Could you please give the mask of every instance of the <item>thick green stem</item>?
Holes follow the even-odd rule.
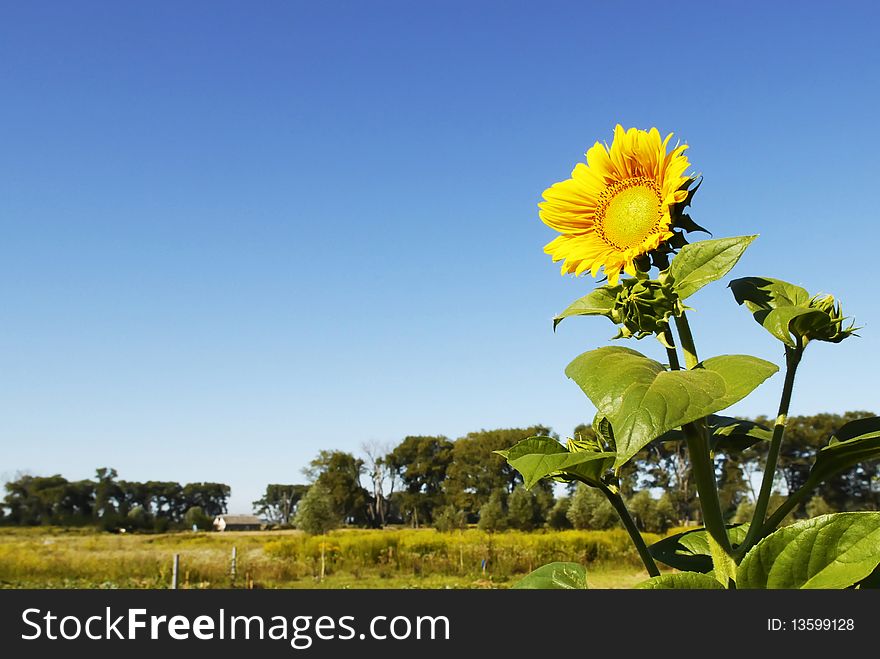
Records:
[[[652,556],[626,506],[620,493],[615,488],[614,490],[603,484],[599,488],[615,509],[631,538],[645,566],[647,571],[651,577],[660,576],[660,572]]]
[[[702,512],[704,525],[707,531],[727,555],[732,556],[733,552],[726,529],[724,518],[719,499],[713,459],[704,427],[701,422],[695,422],[682,427],[685,434],[697,491]]]
[[[796,348],[786,347],[786,373],[782,392],[761,485],[750,527],[745,540],[737,550],[740,557],[764,535],[764,523],[775,478],[777,465],[782,443],[784,436],[797,368],[803,353],[803,349],[799,343]]]
[[[682,426],[685,435],[702,512],[704,525],[710,535],[727,555],[732,556],[733,552],[727,532],[718,494],[713,457],[711,452],[704,422],[699,421]],[[674,316],[687,369],[693,369],[699,362],[696,347],[686,314],[683,310],[680,315]]]

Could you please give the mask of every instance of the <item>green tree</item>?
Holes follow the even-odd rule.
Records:
[[[11,522],[19,525],[84,524],[92,521],[94,498],[94,483],[90,481],[69,481],[60,474],[47,477],[25,475],[5,484],[7,494],[4,500]]]
[[[590,487],[580,483],[571,498],[571,502],[567,514],[567,518],[575,529],[590,529],[599,530],[611,528],[619,524],[619,518],[613,507],[605,496],[595,488]]]
[[[149,481],[144,484],[151,502],[151,509],[155,518],[165,519],[169,521],[179,521],[185,513],[187,506],[182,494],[183,487],[177,482]]]
[[[643,490],[636,493],[626,501],[627,507],[640,530],[652,533],[663,533],[676,522],[676,513],[669,497],[665,493],[659,500],[653,498],[648,490]]]
[[[386,456],[385,461],[392,472],[401,482],[404,488],[399,502],[414,528],[431,521],[435,509],[439,509],[445,501],[442,485],[447,475],[447,470],[453,458],[453,443],[443,436],[408,436]]]
[[[478,526],[480,530],[491,532],[504,531],[507,527],[507,516],[505,508],[506,492],[503,490],[495,490],[490,495],[487,501],[479,510],[479,519]]]
[[[188,528],[196,527],[197,529],[204,530],[211,530],[213,518],[208,516],[202,508],[198,506],[193,506],[187,510],[184,516],[184,522]]]
[[[665,533],[671,527],[677,525],[679,521],[678,512],[674,504],[671,496],[667,493],[663,493],[657,501],[656,506],[657,518],[659,523],[655,532],[660,533]]]
[[[182,487],[180,493],[181,501],[179,505],[186,510],[193,507],[200,507],[206,515],[212,518],[227,512],[227,501],[232,489],[229,486],[221,483],[207,482],[199,482],[195,483],[188,483]]]
[[[567,517],[571,502],[571,497],[564,496],[557,499],[547,515],[546,522],[547,527],[554,530],[562,530],[572,528],[572,523]]]
[[[120,501],[119,502],[119,511],[126,513],[138,507],[142,509],[149,515],[152,510],[152,494],[146,483],[120,480],[118,481]]]
[[[152,520],[148,512],[141,506],[133,506],[127,513],[125,517],[125,525],[137,529],[146,529],[152,524]]]
[[[369,493],[360,485],[360,478],[363,468],[363,461],[346,452],[322,450],[303,472],[314,485],[319,485],[328,492],[338,518],[353,524],[365,524],[367,520],[367,508],[369,501]]]
[[[447,470],[447,478],[444,485],[448,500],[458,508],[474,515],[487,502],[494,491],[501,490],[507,493],[512,492],[516,485],[522,483],[522,478],[503,458],[493,452],[497,450],[505,450],[522,440],[537,435],[550,435],[550,430],[543,426],[534,426],[527,428],[511,428],[473,432],[455,441],[452,456],[452,461]],[[548,488],[552,493],[552,484],[545,482],[535,487]]]
[[[308,486],[299,484],[288,485],[280,484],[269,484],[261,498],[252,503],[255,514],[262,516],[273,523],[285,525],[290,524],[293,514],[298,503],[308,490]]]
[[[294,523],[297,528],[311,535],[323,535],[340,525],[341,521],[333,495],[322,483],[318,482],[311,486],[298,505]]]
[[[116,481],[117,473],[115,469],[104,467],[96,470],[94,490],[94,504],[93,513],[97,519],[115,517],[118,511],[124,513],[124,510],[120,511],[120,505],[124,500],[120,486]]]
[[[789,418],[777,465],[777,471],[785,490],[791,492],[801,487],[806,481],[818,450],[826,445],[833,434],[844,424],[857,419],[873,416],[869,411],[851,411],[841,414],[824,413],[804,416],[793,416]],[[876,460],[859,464],[821,484],[814,492],[836,511],[859,510],[880,510],[880,492],[877,487],[878,464]],[[763,466],[766,457],[767,443],[762,441],[749,449],[747,457]],[[794,510],[795,517],[802,517],[806,514],[805,503]],[[757,422],[773,424],[764,417],[758,417]]]
[[[716,456],[716,470],[718,486],[718,495],[722,512],[727,516],[732,516],[741,502],[749,497],[749,486],[746,481],[741,464],[742,460],[741,454],[723,453]]]
[[[466,528],[467,522],[465,514],[450,504],[445,506],[435,513],[434,518],[434,526],[438,531],[447,532]]]
[[[507,501],[508,513],[508,524],[512,528],[524,531],[532,531],[541,521],[540,512],[535,494],[527,490],[521,485],[515,488],[510,494]]]

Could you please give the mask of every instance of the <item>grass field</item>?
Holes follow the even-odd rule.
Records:
[[[225,533],[109,534],[86,529],[33,528],[0,528],[0,588],[169,588],[174,554],[180,555],[179,588],[508,588],[520,576],[545,563],[558,560],[576,561],[588,565],[590,586],[596,588],[628,588],[648,577],[623,530],[486,534],[475,529],[443,534],[432,529],[368,530],[338,530],[325,538],[308,536],[296,531],[273,531]],[[232,547],[236,548],[236,579],[230,575]],[[322,548],[324,553],[325,577],[320,580]]]

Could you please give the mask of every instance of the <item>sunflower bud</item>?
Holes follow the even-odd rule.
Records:
[[[613,452],[616,450],[613,432],[610,422],[604,416],[597,414],[591,426],[588,426],[587,432],[583,434],[578,433],[576,438],[568,438],[566,445],[569,451],[573,453],[580,452]]]
[[[621,281],[615,303],[610,315],[611,319],[620,326],[619,333],[615,338],[627,338],[634,337],[640,339],[650,335],[656,335],[662,338],[668,327],[669,316],[675,315],[679,307],[678,295],[673,288],[671,277],[666,273],[662,273],[658,279],[630,278]]]
[[[856,332],[853,321],[845,329],[843,325],[845,318],[840,304],[831,294],[826,295],[817,295],[810,299],[805,306],[820,313],[806,315],[796,318],[792,322],[792,329],[795,334],[801,336],[804,344],[811,340],[815,340],[838,343]]]
[[[791,349],[803,349],[809,341],[816,340],[837,343],[855,333],[857,329],[852,321],[844,328],[845,317],[839,304],[832,295],[818,295],[812,296],[803,288],[784,281],[767,277],[747,277],[732,281],[729,285],[737,302],[746,306],[752,313],[757,322]]]

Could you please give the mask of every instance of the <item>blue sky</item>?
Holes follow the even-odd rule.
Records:
[[[578,353],[604,344],[615,330],[605,319],[573,319],[551,332],[551,316],[593,287],[592,279],[563,278],[541,249],[555,234],[537,219],[536,205],[544,188],[566,176],[595,140],[610,140],[613,125],[656,127],[688,142],[694,171],[705,174],[692,215],[717,236],[761,233],[733,274],[775,276],[839,296],[864,330],[860,339],[808,348],[792,412],[875,410],[880,328],[872,281],[878,218],[878,12],[870,3],[718,3],[670,7],[668,3],[548,2],[352,2],[4,3],[0,18],[0,476],[11,478],[18,470],[83,479],[105,464],[132,480],[224,481],[233,487],[232,512],[246,512],[267,482],[301,482],[300,469],[322,448],[357,450],[363,441],[395,442],[410,434],[460,435],[475,429],[545,423],[564,435],[594,411],[562,369]],[[693,297],[692,323],[702,355],[749,353],[780,363],[781,352],[720,283]],[[780,375],[733,409],[743,414],[775,413]],[[632,346],[660,359],[660,345],[647,339]]]

